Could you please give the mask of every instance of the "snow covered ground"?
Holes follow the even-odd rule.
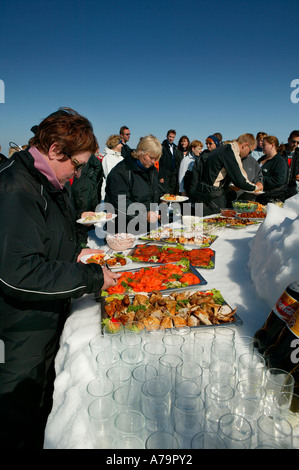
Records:
[[[237,313],[244,323],[236,328],[236,335],[252,335],[264,322],[273,305],[288,284],[299,278],[299,194],[285,202],[283,209],[270,203],[267,207],[267,217],[262,224],[240,229],[225,229],[219,232],[219,237],[212,246],[216,253],[216,264],[214,270],[198,270],[208,282],[205,288],[218,288],[226,300],[233,308],[237,307]],[[44,447],[48,449],[93,449],[87,410],[86,384],[96,376],[96,371],[89,347],[89,341],[100,332],[100,310],[92,295],[87,295],[73,302],[73,311],[66,323],[61,339],[61,346],[56,358],[56,374],[53,409],[48,419]],[[90,242],[94,248],[99,247],[98,239],[92,232]],[[133,262],[132,269],[137,266]]]

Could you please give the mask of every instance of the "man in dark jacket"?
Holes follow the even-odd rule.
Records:
[[[288,140],[288,144],[285,147],[284,151],[281,152],[281,155],[285,160],[288,166],[288,191],[287,198],[297,194],[297,182],[299,182],[299,130],[295,130],[290,133]]]
[[[125,159],[130,156],[131,156],[132,150],[127,143],[130,139],[131,134],[129,128],[126,126],[121,126],[119,134],[120,134],[123,145],[121,152],[121,154],[123,157]]]
[[[254,184],[249,181],[242,164],[242,158],[247,157],[257,144],[252,134],[242,134],[237,140],[217,148],[210,153],[200,169],[193,177],[190,190],[191,198],[194,203],[203,203],[203,215],[208,215],[219,212],[221,208],[227,207],[227,196],[230,182],[237,188],[248,191],[254,191],[264,188],[261,183]],[[194,173],[197,169],[193,169]]]
[[[65,113],[43,119],[35,136],[30,141],[29,150],[17,152],[0,168],[0,218],[1,244],[0,257],[0,337],[5,346],[5,362],[0,365],[0,448],[42,448],[44,430],[48,414],[51,410],[54,379],[54,360],[64,322],[70,311],[70,300],[116,284],[116,276],[108,270],[95,265],[85,265],[77,262],[88,250],[81,251],[76,238],[74,210],[64,186],[73,177],[80,172],[98,146],[90,122],[71,109],[65,108]]]
[[[175,195],[179,194],[179,188],[178,175],[181,162],[183,158],[183,153],[179,150],[174,142],[176,135],[176,131],[171,129],[167,133],[167,137],[162,143],[162,155],[159,162],[159,181],[165,185],[165,189],[167,193]]]

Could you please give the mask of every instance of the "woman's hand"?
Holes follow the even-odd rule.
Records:
[[[161,216],[155,212],[151,211],[150,210],[147,214],[147,222],[151,223],[155,223],[157,220],[161,218]]]
[[[84,256],[89,254],[98,253],[104,253],[104,250],[98,249],[97,249],[86,248],[82,249],[77,258],[77,262],[79,262],[83,255]]]
[[[102,290],[106,290],[110,287],[116,286],[118,281],[118,279],[121,275],[121,273],[114,273],[109,269],[107,267],[103,266],[102,268],[104,277],[104,283],[102,287]]]

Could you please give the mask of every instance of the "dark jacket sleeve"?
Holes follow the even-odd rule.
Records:
[[[6,196],[2,192],[0,201],[1,231],[2,248],[0,254],[0,290],[3,295],[25,301],[39,301],[74,298],[79,297],[86,293],[99,292],[104,282],[102,269],[95,265],[84,265],[80,263],[70,262],[67,257],[63,260],[49,259],[45,249],[51,242],[51,234],[47,228],[39,202],[28,193],[14,192]],[[62,229],[57,226],[56,230]]]
[[[235,186],[241,189],[248,191],[254,191],[256,188],[256,186],[247,181],[243,174],[236,158],[232,150],[229,147],[223,154],[223,163],[226,170],[229,178]]]

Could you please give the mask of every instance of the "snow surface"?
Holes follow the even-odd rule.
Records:
[[[237,307],[237,313],[244,323],[236,328],[236,335],[252,335],[264,322],[270,310],[288,284],[299,278],[299,194],[286,201],[283,209],[271,203],[267,207],[267,216],[264,223],[242,229],[224,229],[218,233],[219,237],[211,247],[216,251],[215,270],[198,270],[207,281],[206,289],[214,288],[219,289],[226,300],[233,308]],[[87,400],[86,387],[89,381],[96,377],[96,371],[89,347],[89,341],[99,333],[101,319],[99,305],[94,299],[94,295],[87,295],[73,302],[73,310],[65,325],[61,338],[61,346],[56,358],[56,375],[53,409],[48,419],[45,436],[44,449],[89,449],[93,448],[87,409]],[[92,231],[89,244],[94,248],[100,247],[99,240]],[[139,266],[133,263],[131,269]]]

